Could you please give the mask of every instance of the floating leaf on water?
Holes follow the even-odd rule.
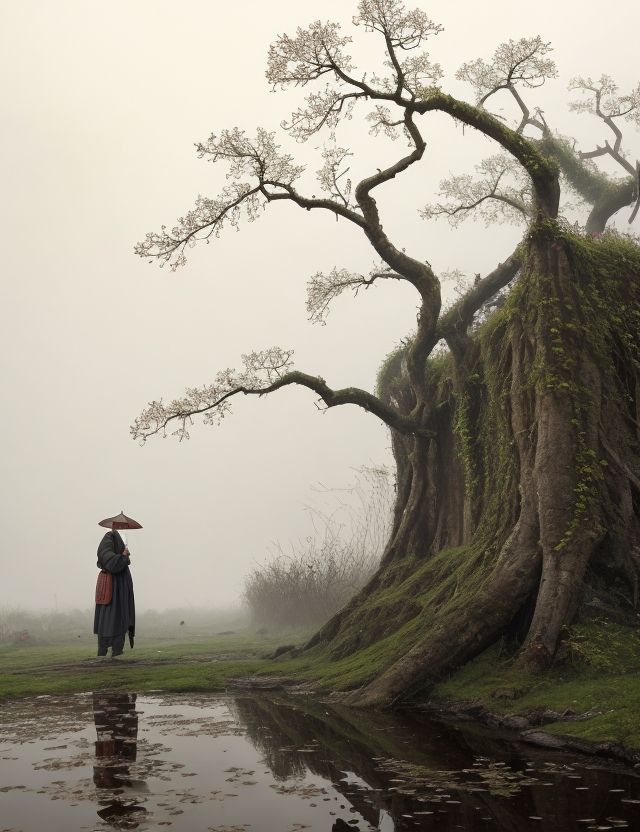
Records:
[[[239,826],[223,826],[209,827],[209,832],[245,832],[246,828],[246,825]]]

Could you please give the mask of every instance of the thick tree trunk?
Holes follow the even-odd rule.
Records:
[[[614,336],[623,304],[607,313],[601,298],[598,307],[585,302],[589,259],[582,261],[563,237],[541,234],[530,237],[527,265],[503,312],[474,340],[446,383],[441,376],[432,391],[433,405],[424,422],[435,438],[394,436],[399,486],[393,533],[377,574],[363,590],[308,643],[338,660],[380,644],[402,645],[364,685],[348,694],[350,704],[387,704],[423,689],[465,663],[505,634],[526,608],[534,610],[519,660],[542,669],[552,661],[564,628],[571,623],[582,601],[586,569],[605,568],[613,581],[622,581],[637,605],[640,561],[640,486],[638,397],[634,339]],[[635,335],[640,314],[640,261],[635,274]]]
[[[545,668],[554,655],[562,628],[572,621],[582,598],[582,581],[587,564],[604,531],[600,523],[601,513],[596,509],[580,525],[567,540],[567,533],[573,521],[577,477],[575,467],[573,416],[569,399],[546,393],[538,403],[537,429],[537,444],[535,473],[542,556],[542,572],[534,614],[525,645],[527,659]],[[595,453],[597,449],[597,416],[593,414],[588,445]],[[598,385],[597,374],[592,373],[593,387]]]

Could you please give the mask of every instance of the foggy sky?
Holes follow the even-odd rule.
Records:
[[[356,41],[350,53],[366,62],[382,53],[378,38],[349,25],[356,3],[349,0],[207,0],[55,0],[4,0],[0,4],[2,223],[1,431],[2,455],[0,606],[87,608],[92,602],[100,519],[123,510],[145,526],[130,536],[136,597],[141,609],[235,602],[252,562],[263,560],[269,542],[304,539],[311,527],[303,504],[313,499],[312,485],[342,486],[353,481],[353,467],[390,460],[388,431],[377,419],[350,406],[320,413],[310,391],[289,388],[265,399],[237,399],[221,427],[194,426],[190,442],[155,438],[141,448],[129,437],[129,425],[151,399],[181,396],[185,387],[210,383],[219,369],[240,366],[240,354],[276,345],[293,350],[296,368],[324,377],[331,386],[357,385],[372,390],[381,361],[414,326],[417,300],[411,287],[393,282],[336,300],[325,328],[306,321],[305,286],[310,275],[339,266],[366,273],[375,259],[362,234],[342,221],[284,204],[271,205],[260,219],[190,252],[188,265],[174,274],[133,255],[134,243],[190,210],[198,193],[214,197],[225,183],[225,168],[198,160],[193,144],[227,127],[275,129],[302,100],[299,92],[271,93],[264,75],[268,46],[275,37],[319,18],[339,20]],[[553,42],[560,78],[526,97],[543,108],[549,124],[578,137],[584,150],[608,136],[593,117],[568,114],[567,80],[576,75],[611,74],[625,91],[637,82],[638,3],[622,0],[610,16],[602,3],[546,0],[524,5],[507,0],[417,1],[446,31],[430,41],[429,54],[445,68],[444,89],[472,101],[473,91],[453,78],[461,63],[480,56],[488,59],[501,41],[537,35]],[[384,226],[396,244],[440,271],[451,267],[484,275],[509,255],[523,230],[471,222],[456,231],[417,216],[443,176],[473,170],[473,164],[497,150],[488,141],[436,114],[418,119],[429,146],[418,169],[377,190]],[[368,138],[363,107],[339,139],[356,151],[351,170],[354,181],[406,153],[404,142]],[[298,146],[285,136],[281,144],[308,167],[301,187],[314,194],[320,140]],[[628,128],[627,148],[638,156],[638,135]],[[509,117],[510,103],[493,101]]]

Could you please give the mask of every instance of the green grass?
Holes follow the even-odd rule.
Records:
[[[131,651],[126,646],[124,655],[116,660],[95,658],[96,647],[85,638],[81,644],[49,644],[19,643],[0,647],[0,698],[102,689],[138,691],[157,689],[172,691],[215,691],[224,689],[227,679],[263,673],[282,673],[283,666],[263,657],[283,643],[301,643],[307,635],[259,637],[251,633],[240,632],[233,635],[202,637],[195,641],[173,637],[136,638],[135,650]]]
[[[461,699],[479,701],[491,712],[527,715],[552,710],[562,713],[569,708],[577,713],[600,712],[588,719],[574,722],[557,722],[544,726],[545,731],[573,736],[595,741],[613,741],[631,748],[640,748],[640,638],[636,630],[600,621],[596,624],[575,626],[561,654],[563,658],[544,674],[524,670],[517,665],[500,658],[500,646],[494,646],[432,690],[432,699]]]

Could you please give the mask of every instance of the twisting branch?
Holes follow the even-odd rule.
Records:
[[[403,125],[414,146],[414,150],[408,155],[389,167],[361,181],[355,191],[355,197],[366,224],[364,232],[377,253],[388,266],[414,285],[421,295],[422,302],[417,318],[417,330],[407,356],[409,376],[414,387],[419,410],[426,408],[424,377],[424,363],[437,342],[435,334],[441,303],[440,285],[430,265],[419,261],[398,250],[383,231],[376,202],[371,193],[374,188],[391,180],[421,159],[426,145],[413,119],[411,111],[406,108]]]
[[[613,148],[606,139],[603,148],[597,145],[595,150],[580,153],[581,158],[590,159],[605,155],[608,155],[618,163],[628,175],[632,177],[635,205],[628,222],[633,223],[640,206],[640,186],[638,176],[640,161],[634,166],[627,160],[622,148],[622,132],[614,120],[622,117],[625,121],[635,123],[637,128],[640,128],[640,83],[627,95],[618,95],[618,87],[609,76],[603,74],[597,82],[593,82],[591,78],[576,77],[570,81],[569,90],[577,89],[582,93],[592,93],[588,98],[570,103],[570,109],[576,112],[587,112],[595,115],[604,121],[614,134]]]
[[[429,204],[419,212],[424,219],[447,217],[451,225],[456,227],[470,216],[475,220],[479,214],[487,226],[495,222],[502,223],[506,222],[517,224],[528,220],[532,213],[532,200],[531,182],[521,166],[510,156],[505,153],[501,153],[484,160],[474,167],[480,178],[476,179],[469,174],[455,175],[447,179],[441,180],[439,195],[448,198],[447,202]]]
[[[262,396],[293,384],[305,387],[317,393],[327,408],[348,404],[354,404],[375,415],[388,425],[403,434],[425,434],[418,423],[383,402],[372,394],[358,388],[330,389],[323,379],[292,370],[291,352],[275,347],[241,357],[245,369],[239,373],[232,369],[219,372],[214,383],[205,387],[187,389],[185,396],[166,405],[161,400],[152,402],[135,421],[131,429],[132,437],[144,443],[151,435],[160,434],[165,437],[167,426],[175,421],[179,426],[172,434],[181,440],[189,438],[188,426],[192,423],[193,417],[203,413],[205,424],[218,424],[230,410],[231,404],[230,399],[239,394]]]
[[[630,176],[635,176],[635,168],[627,160],[621,151],[622,133],[614,119],[621,118],[640,127],[640,84],[628,95],[617,95],[618,87],[608,75],[602,75],[597,83],[590,78],[575,77],[569,82],[569,90],[578,90],[582,93],[593,93],[588,98],[572,102],[569,106],[570,110],[579,113],[586,112],[596,115],[604,121],[614,134],[613,148],[606,139],[604,147],[597,146],[594,151],[580,153],[581,157],[587,159],[609,154]]]
[[[553,135],[548,130],[539,143],[540,150],[547,155],[555,157],[559,162],[563,176],[563,182],[582,201],[591,207],[585,226],[587,234],[602,233],[611,217],[621,209],[631,204],[637,191],[634,180],[630,177],[620,179],[614,178],[599,170],[593,160],[580,155],[571,142],[559,135]]]
[[[557,215],[560,194],[557,163],[543,154],[535,142],[522,136],[515,131],[502,124],[500,120],[485,110],[469,104],[439,91],[434,91],[424,100],[416,101],[413,110],[421,114],[433,111],[444,111],[454,118],[476,129],[495,141],[524,167],[532,180],[534,192],[534,201],[536,209],[541,209],[553,218]]]
[[[467,332],[473,321],[473,317],[483,304],[504,287],[515,277],[523,262],[522,253],[518,249],[503,263],[499,264],[497,268],[484,278],[475,283],[441,318],[438,325],[438,338],[446,341],[454,354],[467,343]]]

